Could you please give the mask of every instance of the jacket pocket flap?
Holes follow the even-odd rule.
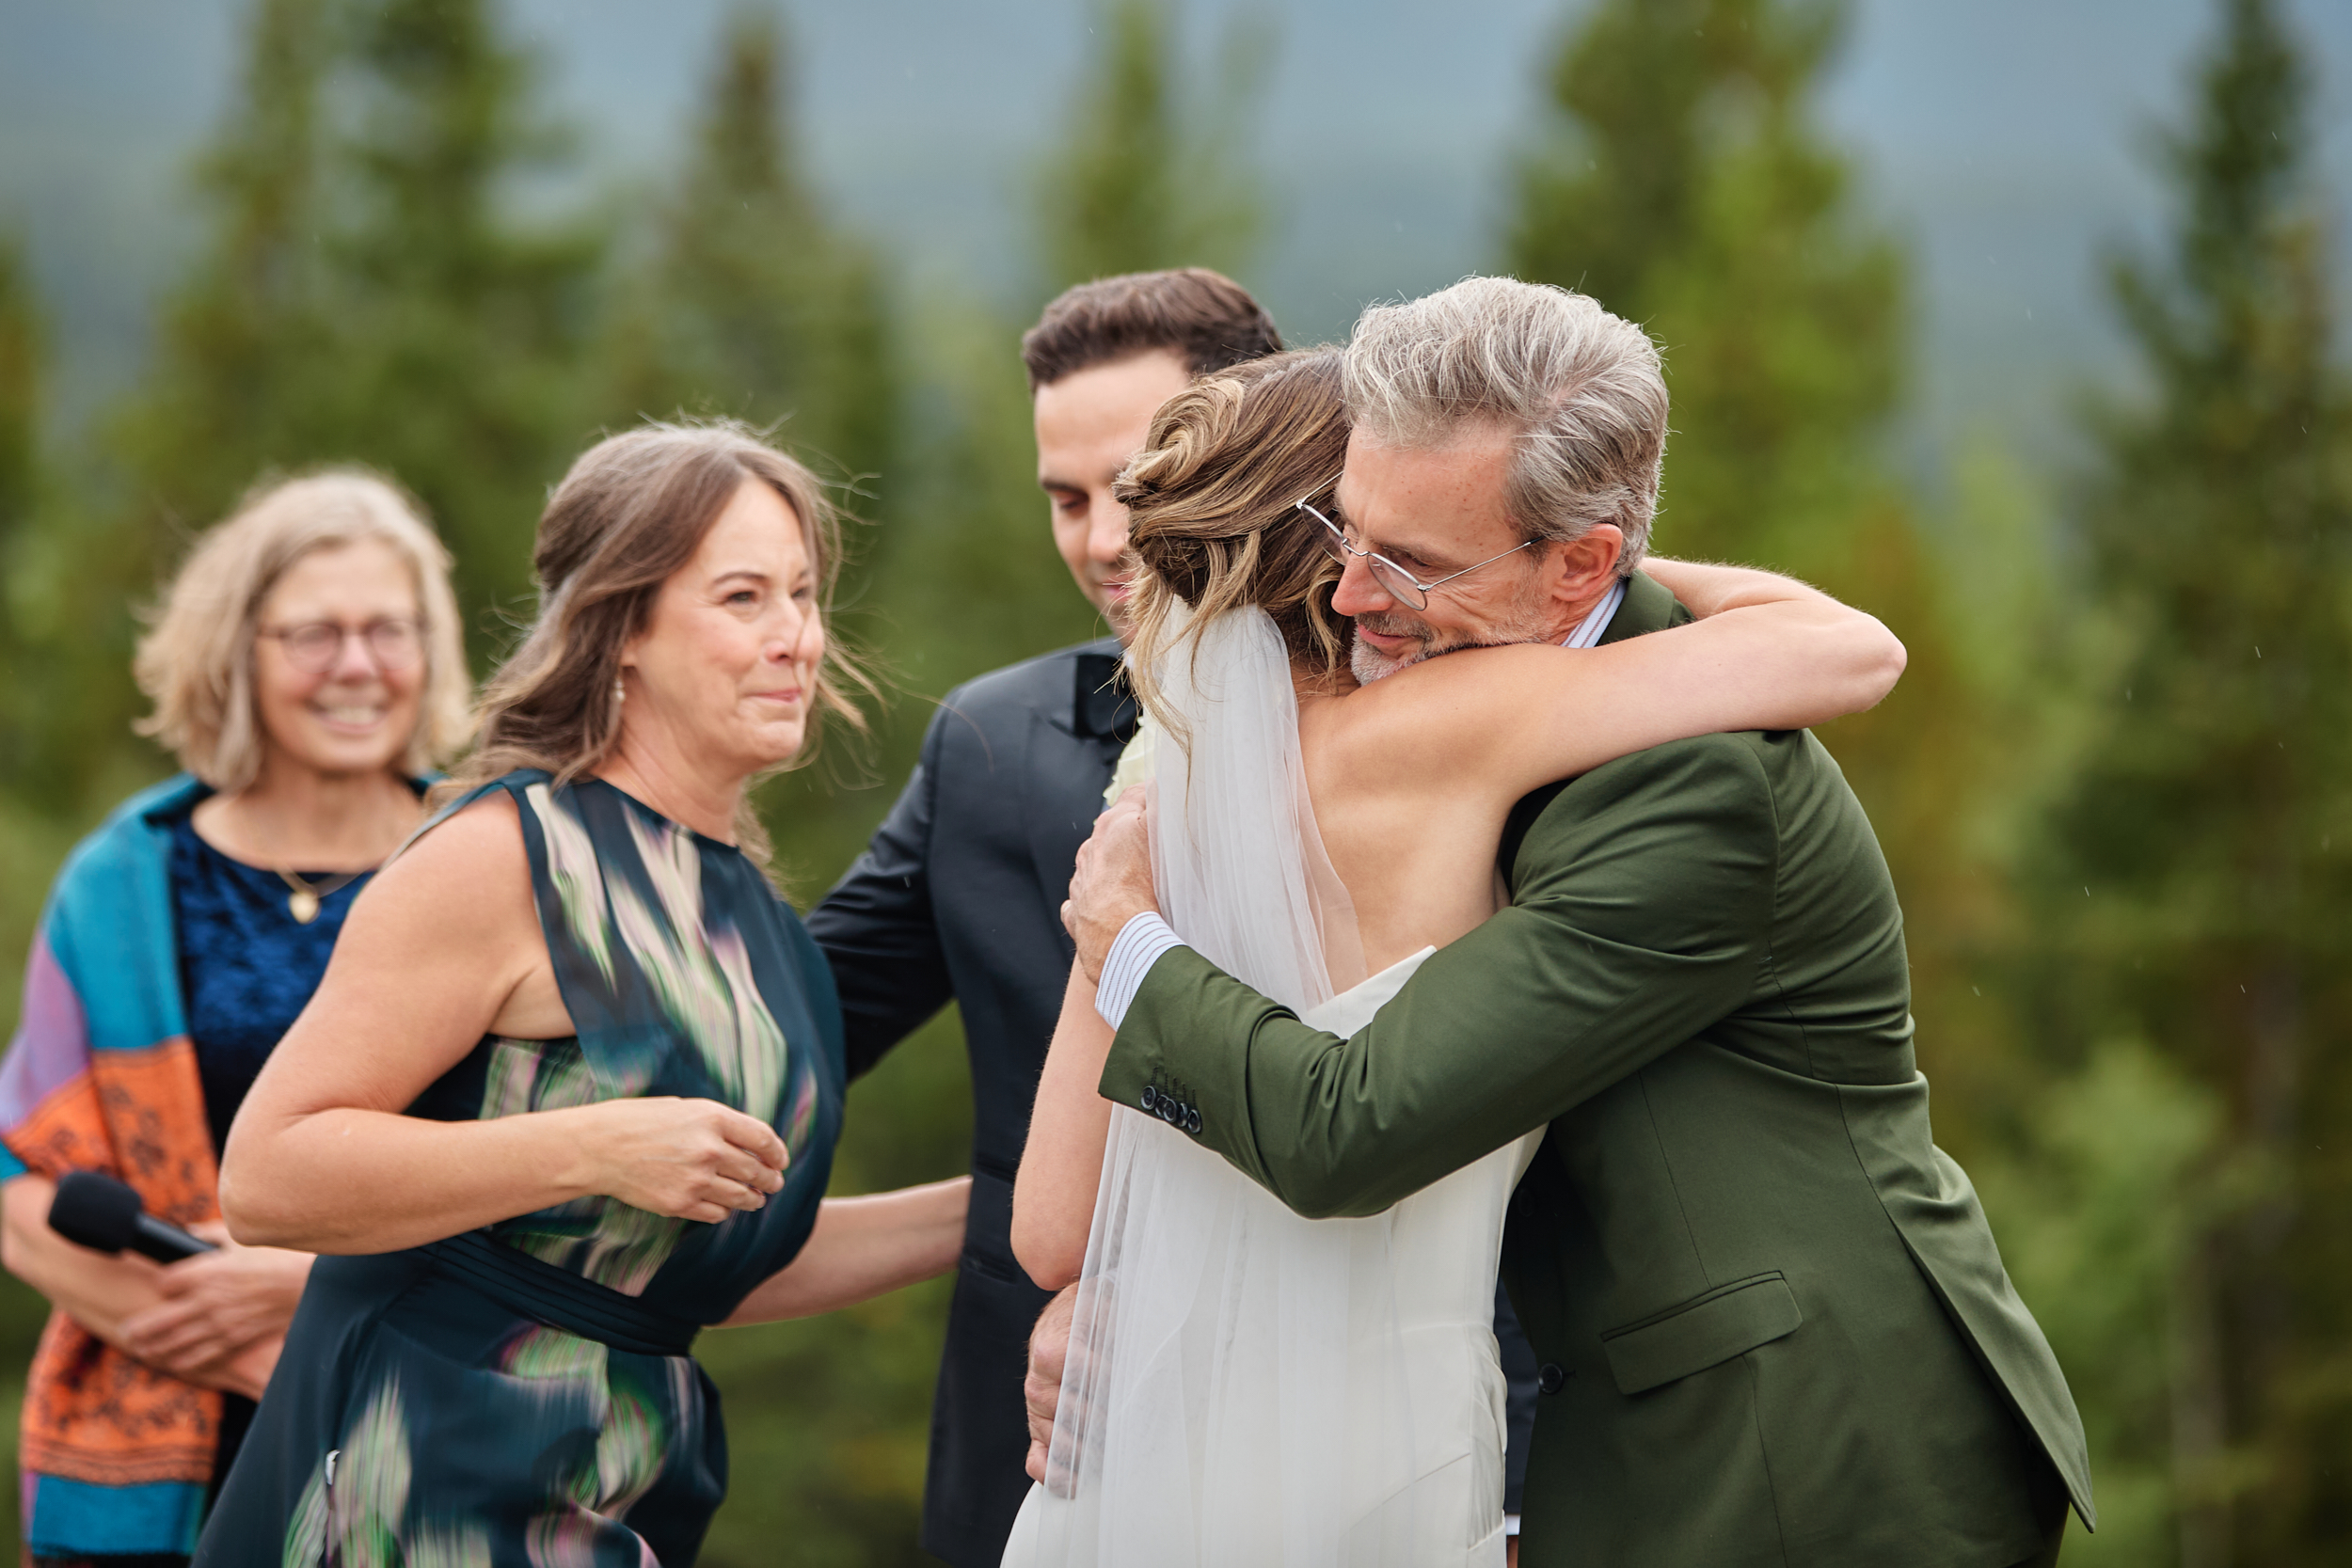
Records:
[[[1619,1392],[1629,1395],[1651,1389],[1715,1366],[1792,1332],[1802,1323],[1803,1314],[1782,1274],[1772,1273],[1728,1284],[1650,1321],[1603,1334],[1603,1349]]]

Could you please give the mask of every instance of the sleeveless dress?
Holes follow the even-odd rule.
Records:
[[[687,1352],[698,1327],[723,1320],[754,1288],[793,1259],[812,1229],[838,1131],[843,1085],[841,1025],[828,968],[793,914],[737,848],[692,832],[599,780],[553,788],[546,773],[524,769],[454,803],[435,821],[502,787],[517,804],[540,923],[577,1037],[548,1041],[485,1037],[409,1110],[440,1120],[479,1119],[646,1095],[713,1099],[771,1122],[791,1150],[784,1188],[760,1210],[712,1225],[665,1218],[595,1196],[398,1253],[319,1259],[265,1398],[196,1553],[198,1565],[548,1568],[691,1563],[726,1485],[726,1451],[715,1390]]]
[[[1506,1386],[1492,1328],[1501,1237],[1510,1195],[1542,1138],[1533,1132],[1368,1218],[1305,1220],[1175,1126],[1181,1085],[1114,1109],[1044,1483],[1031,1487],[1001,1561],[1008,1568],[1502,1568]],[[1352,1035],[1398,991],[1434,949],[1423,949],[1367,979],[1351,901],[1325,855],[1305,788],[1287,653],[1262,611],[1220,615],[1201,631],[1196,656],[1173,657],[1160,683],[1168,706],[1187,722],[1183,747],[1147,722],[1110,787],[1151,781],[1154,874],[1163,911],[1188,944],[1328,1032]]]

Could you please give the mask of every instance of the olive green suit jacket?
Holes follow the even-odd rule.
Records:
[[[1522,801],[1503,847],[1511,906],[1431,958],[1365,1029],[1348,1040],[1316,1031],[1183,947],[1153,964],[1119,1030],[1100,1087],[1113,1101],[1178,1110],[1175,1121],[1303,1215],[1370,1214],[1535,1128],[1550,1128],[1511,1204],[1503,1275],[1545,1371],[1523,1513],[1523,1567],[1693,1568],[2005,1568],[2041,1550],[2070,1498],[2087,1525],[2094,1518],[2083,1433],[2060,1369],[2010,1281],[1968,1178],[1931,1139],[1928,1084],[1915,1067],[1901,915],[1875,834],[1834,762],[1809,733],[1749,733],[1678,741],[1618,760]],[[1636,577],[1604,642],[1689,619],[1660,585]]]

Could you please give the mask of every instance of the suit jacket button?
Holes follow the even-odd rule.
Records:
[[[1197,1135],[1202,1131],[1202,1119],[1198,1108],[1187,1108],[1184,1129],[1187,1132]]]
[[[1547,1395],[1558,1394],[1565,1386],[1568,1375],[1563,1367],[1555,1363],[1546,1363],[1541,1366],[1538,1372],[1537,1383],[1540,1393]]]
[[[1158,1096],[1155,1086],[1148,1085],[1141,1091],[1140,1101],[1141,1109],[1148,1114],[1156,1112]]]

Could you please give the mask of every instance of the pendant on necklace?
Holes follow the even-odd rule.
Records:
[[[287,902],[290,914],[296,923],[306,925],[311,923],[319,912],[320,899],[316,894],[307,889],[298,889],[289,895]]]

